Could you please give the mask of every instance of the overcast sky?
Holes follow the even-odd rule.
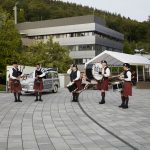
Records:
[[[150,16],[150,0],[61,0],[64,1],[72,2],[88,6],[91,6],[98,9],[108,11],[114,13],[121,14],[121,16],[130,17],[132,19],[133,19],[137,20],[141,22],[145,20],[148,20],[148,16]]]

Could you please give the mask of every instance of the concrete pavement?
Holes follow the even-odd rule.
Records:
[[[121,102],[119,92],[113,92],[110,90],[106,95],[106,105],[99,105],[98,103],[100,99],[100,92],[96,90],[87,90],[81,93],[79,99],[81,103],[71,103],[71,94],[65,89],[60,89],[58,93],[54,94],[52,93],[43,95],[43,102],[34,102],[35,97],[31,95],[21,97],[24,103],[13,103],[12,93],[0,93],[0,150],[130,150],[134,149],[145,150],[149,150],[150,148],[150,90],[142,90],[134,89],[132,98],[130,96],[129,109],[125,110],[118,108],[118,106]]]

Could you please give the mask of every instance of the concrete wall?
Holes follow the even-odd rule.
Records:
[[[60,88],[62,88],[66,87],[69,82],[70,82],[70,78],[68,74],[58,74],[60,82]]]

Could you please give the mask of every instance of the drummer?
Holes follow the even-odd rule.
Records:
[[[101,89],[101,94],[102,98],[100,102],[98,103],[101,104],[105,104],[105,91],[108,91],[108,85],[109,81],[108,77],[110,76],[110,70],[107,65],[107,61],[103,60],[101,61],[102,67],[102,72],[101,73],[103,76],[102,80],[98,82],[98,86],[97,86],[100,91]]]
[[[78,102],[79,92],[77,92],[81,90],[81,86],[80,71],[79,72],[78,68],[76,64],[72,64],[74,65],[71,65],[69,71],[68,69],[67,74],[71,75],[70,76],[70,81],[75,83],[77,87],[77,90],[73,92],[72,93],[73,98],[72,102]]]
[[[126,63],[123,64],[124,74],[124,78],[120,78],[123,82],[124,80],[123,87],[123,88],[121,92],[121,98],[122,102],[120,106],[118,107],[125,109],[127,109],[128,108],[129,96],[132,96],[132,88],[131,77],[130,64]]]

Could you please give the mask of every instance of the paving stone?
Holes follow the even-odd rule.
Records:
[[[70,100],[72,95],[65,89],[60,89],[58,93],[54,94],[51,93],[43,95],[44,102],[35,104],[33,95],[26,96],[22,96],[23,103],[14,103],[12,97],[12,93],[0,93],[0,150],[6,150],[7,144],[7,137],[8,139],[8,149],[11,150],[77,150],[132,150],[132,148],[109,133],[94,122],[82,111],[77,103],[72,103]],[[101,97],[100,92],[96,90],[87,90],[80,94],[79,99],[82,107],[95,121],[114,134],[140,150],[150,150],[150,122],[149,118],[150,114],[150,90],[140,90],[133,88],[133,97],[130,97],[129,104],[129,109],[124,110],[117,107],[121,102],[119,92],[114,92],[110,91],[106,93],[106,105],[99,105],[98,103]]]

